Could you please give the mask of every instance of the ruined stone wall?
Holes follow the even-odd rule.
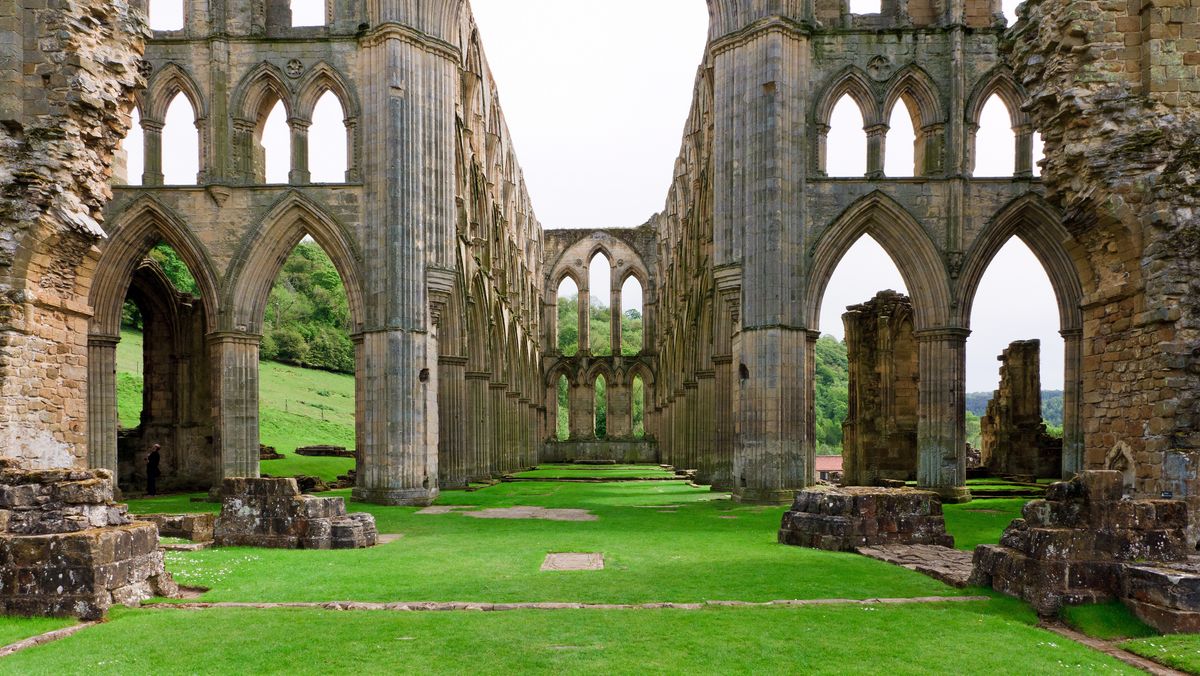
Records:
[[[1064,222],[1074,240],[1072,253],[1084,282],[1083,369],[1083,412],[1087,467],[1099,469],[1121,461],[1126,447],[1134,459],[1135,487],[1139,496],[1159,496],[1163,491],[1187,499],[1193,511],[1200,507],[1196,468],[1200,456],[1200,248],[1200,2],[1181,0],[1143,5],[1062,0],[1034,0],[1023,5],[1022,19],[1006,39],[1007,58],[1028,93],[1027,107],[1046,143],[1044,178],[1048,196],[1064,212]]]
[[[883,291],[867,303],[850,307],[843,317],[849,365],[849,403],[847,417],[843,424],[844,485],[871,486],[882,480],[908,481],[915,478],[917,467],[918,354],[913,329],[911,299],[894,291]]]
[[[0,448],[31,468],[80,466],[86,461],[87,297],[95,263],[94,246],[101,232],[102,210],[109,197],[109,162],[129,123],[133,89],[141,83],[137,67],[144,35],[143,19],[122,0],[63,0],[51,3],[0,2],[0,180]]]
[[[985,415],[981,418],[982,461],[993,473],[1037,477],[1055,477],[1060,473],[1062,465],[1062,442],[1049,436],[1042,418],[1040,374],[1040,340],[1013,342],[1000,356],[1000,385],[989,402]]]

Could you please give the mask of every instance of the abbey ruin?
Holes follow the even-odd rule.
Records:
[[[96,469],[122,477],[122,452],[138,457],[161,441],[172,490],[207,490],[229,479],[259,477],[259,354],[268,295],[288,253],[307,236],[329,253],[349,297],[355,355],[357,499],[380,504],[427,505],[446,489],[549,461],[603,458],[674,465],[743,502],[784,505],[815,482],[814,357],[824,292],[842,256],[864,234],[878,241],[899,267],[911,298],[881,297],[845,316],[857,383],[847,428],[849,484],[911,478],[947,503],[966,501],[965,352],[976,289],[996,252],[1015,235],[1035,253],[1052,282],[1065,344],[1064,435],[1054,475],[1067,480],[1083,470],[1120,469],[1130,497],[1186,500],[1190,545],[1200,534],[1200,2],[1101,3],[1088,0],[1029,0],[1017,25],[1007,28],[997,0],[883,0],[881,14],[851,15],[846,0],[709,0],[710,33],[665,207],[639,227],[548,231],[536,219],[474,20],[465,0],[327,0],[325,25],[293,28],[287,0],[187,0],[182,29],[151,32],[144,20],[147,0],[11,0],[0,4],[0,453],[27,469]],[[123,305],[129,300],[146,318],[146,407],[137,439],[119,440],[115,363]],[[329,92],[342,107],[347,144],[346,172],[335,182],[314,182],[307,141],[315,104]],[[847,95],[861,110],[868,141],[867,173],[854,179],[827,176],[831,111]],[[980,111],[994,95],[1006,106],[1016,135],[1013,177],[974,178]],[[163,174],[166,109],[181,96],[191,106],[200,143],[195,185],[169,185]],[[611,355],[590,350],[587,267],[600,253],[612,267]],[[268,184],[261,142],[266,116],[281,102],[292,140],[288,181]],[[911,112],[917,133],[911,178],[884,173],[890,115],[898,104]],[[644,341],[634,354],[621,350],[621,288],[632,277],[644,290]],[[579,288],[579,351],[563,355],[558,343],[558,288],[566,278]],[[198,284],[199,296],[178,293],[146,254],[162,241],[178,252]],[[143,137],[144,171],[130,177],[121,148],[136,115]],[[590,407],[598,377],[607,384],[608,436],[596,439]],[[635,378],[645,397],[645,437],[634,437],[631,409]],[[560,378],[568,386],[569,436],[556,438]],[[1040,177],[1034,167],[1034,132],[1046,143]]]

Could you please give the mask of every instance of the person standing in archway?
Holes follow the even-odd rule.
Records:
[[[152,496],[157,495],[157,480],[160,475],[160,444],[154,444],[146,459],[147,495]]]

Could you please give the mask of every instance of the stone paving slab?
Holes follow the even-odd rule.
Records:
[[[604,570],[604,561],[602,553],[548,553],[541,567],[540,571],[581,571]]]
[[[541,507],[515,506],[508,508],[495,508],[469,512],[463,512],[464,516],[483,519],[529,519],[559,521],[597,521],[599,517],[584,509],[549,509]]]
[[[973,553],[937,545],[885,545],[874,547],[863,547],[856,550],[859,554],[878,560],[922,573],[949,585],[959,588],[967,587],[973,568]]]

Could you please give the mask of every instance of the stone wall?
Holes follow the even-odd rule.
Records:
[[[783,516],[778,538],[779,543],[835,551],[854,551],[861,547],[901,544],[919,544],[952,547],[954,540],[946,531],[941,502],[937,494],[908,488],[834,487],[819,486],[797,492],[793,505]]]
[[[29,467],[63,467],[84,465],[87,429],[87,323],[90,313],[87,298],[95,264],[94,245],[101,235],[102,210],[109,198],[110,163],[114,150],[128,128],[134,88],[144,83],[137,70],[145,32],[142,16],[122,0],[63,0],[52,3],[0,3],[0,186],[0,364],[0,447]]]
[[[569,463],[581,461],[612,461],[624,464],[660,464],[660,458],[657,445],[654,441],[625,441],[586,440],[582,441],[547,441],[538,460],[542,463]]]
[[[999,389],[995,391],[981,420],[982,461],[994,474],[1036,477],[1060,477],[1062,472],[1062,440],[1049,437],[1042,417],[1040,373],[1040,340],[1013,342],[998,358],[1001,363]]]
[[[1030,0],[1004,45],[1007,60],[1028,92],[1026,107],[1045,142],[1044,182],[1048,197],[1059,207],[1073,239],[1072,250],[1085,290],[1082,360],[1084,438],[1088,468],[1103,468],[1122,460],[1128,448],[1136,495],[1156,496],[1164,492],[1186,499],[1193,513],[1200,505],[1200,364],[1200,210],[1200,2],[1177,0],[1153,4],[1103,3],[1080,0]],[[1192,523],[1191,541],[1197,538],[1196,523]]]
[[[159,532],[153,523],[131,520],[124,505],[113,503],[112,477],[107,471],[70,469],[22,470],[13,459],[0,458],[0,615],[75,616],[89,620],[101,619],[112,604],[135,605],[154,596],[172,596],[179,590],[164,568],[158,545]]]
[[[912,302],[908,297],[893,291],[882,291],[869,302],[849,308],[843,316],[849,368],[849,408],[843,427],[843,484],[869,486],[883,480],[907,481],[916,477],[917,466],[918,356],[912,321]]]

